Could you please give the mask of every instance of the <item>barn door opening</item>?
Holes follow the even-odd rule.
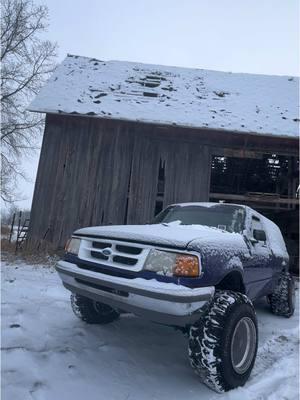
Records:
[[[256,154],[252,157],[232,157],[216,155],[212,156],[211,171],[210,201],[218,201],[222,200],[226,202],[242,204],[248,205],[275,222],[281,228],[290,256],[290,269],[293,271],[299,271],[299,250],[298,246],[299,236],[299,222],[298,218],[299,206],[299,201],[296,197],[296,193],[299,182],[299,161],[297,157],[272,154]]]

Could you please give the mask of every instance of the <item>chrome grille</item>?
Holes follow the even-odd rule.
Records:
[[[79,253],[79,257],[80,259],[103,265],[112,266],[119,268],[128,269],[135,271],[138,271],[142,269],[146,258],[150,250],[150,248],[138,243],[131,243],[119,241],[118,240],[87,238],[81,238],[81,243]]]

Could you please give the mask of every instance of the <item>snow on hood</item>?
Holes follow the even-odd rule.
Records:
[[[105,226],[99,226],[80,229],[74,232],[77,235],[88,235],[103,236],[118,239],[128,240],[175,247],[185,247],[191,242],[195,240],[197,244],[220,243],[226,243],[231,242],[233,244],[242,239],[241,235],[236,233],[231,233],[212,227],[197,225],[180,225],[171,223],[169,224],[133,225]]]

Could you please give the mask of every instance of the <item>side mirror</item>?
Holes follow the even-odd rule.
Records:
[[[253,238],[257,241],[261,241],[265,242],[266,240],[266,235],[265,231],[256,229],[253,232]]]
[[[254,245],[259,242],[258,241],[258,240],[253,237],[250,237],[249,240],[253,246]]]

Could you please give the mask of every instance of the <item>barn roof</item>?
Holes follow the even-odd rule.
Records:
[[[104,61],[80,56],[68,55],[60,65],[29,107],[30,111],[50,113],[61,113],[85,115],[104,118],[197,128],[206,128],[239,132],[288,137],[297,137],[299,130],[299,78],[283,76],[273,76],[222,72],[118,61]]]

